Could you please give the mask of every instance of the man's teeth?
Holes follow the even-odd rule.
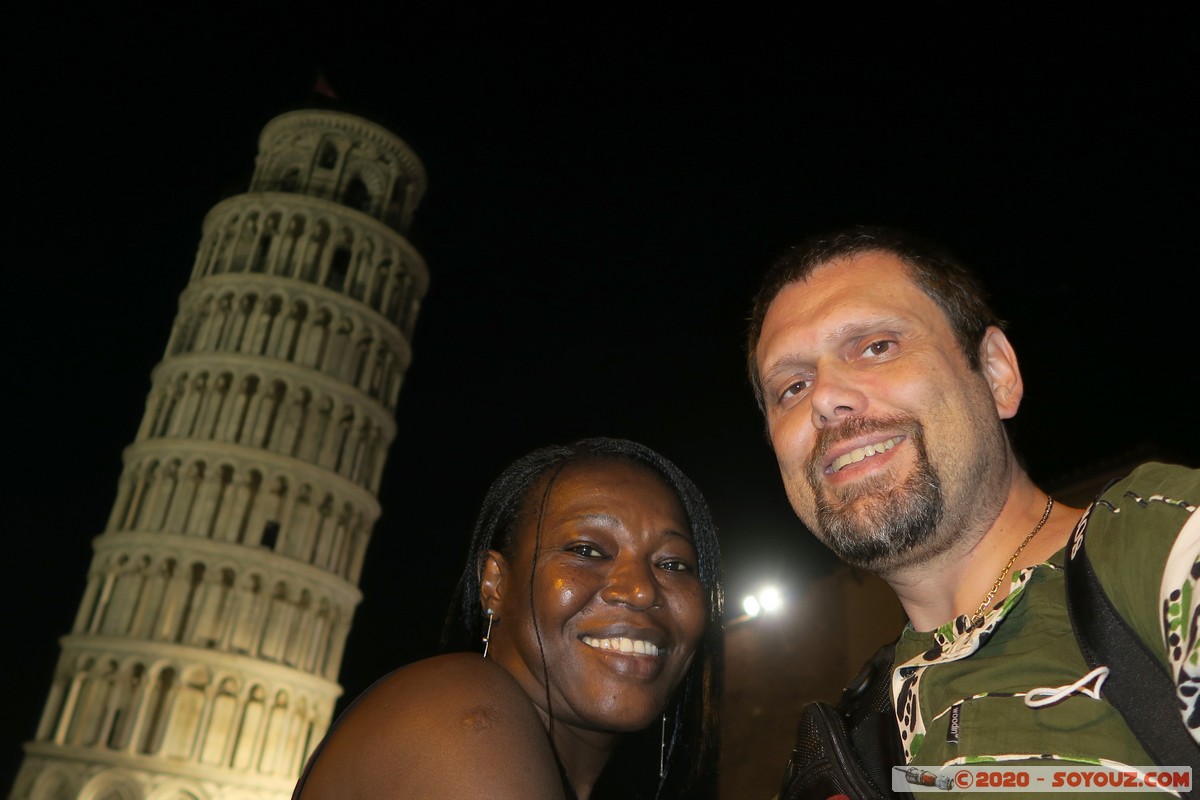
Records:
[[[849,464],[861,461],[865,458],[890,450],[901,441],[902,437],[898,436],[881,442],[856,449],[834,460],[831,466],[831,472],[837,472]]]
[[[645,654],[655,656],[660,654],[659,648],[651,642],[640,640],[634,640],[627,637],[617,637],[600,639],[587,636],[583,636],[582,641],[589,646],[603,650],[612,650],[627,653]]]

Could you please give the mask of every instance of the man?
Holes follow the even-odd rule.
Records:
[[[769,271],[755,300],[748,337],[748,368],[790,503],[805,526],[844,561],[879,575],[894,588],[910,621],[896,645],[891,687],[897,727],[909,765],[940,766],[995,760],[1029,764],[1081,763],[1142,766],[1155,764],[1103,692],[1106,669],[1090,669],[1076,642],[1065,604],[1064,548],[1085,511],[1057,503],[1030,479],[1015,455],[1003,423],[1017,413],[1024,389],[1016,355],[975,277],[942,249],[896,230],[856,227],[808,240],[785,253]],[[1112,488],[1087,512],[1086,549],[1105,590],[1139,637],[1174,678],[1178,703],[1163,700],[1161,714],[1181,714],[1191,738],[1200,743],[1200,651],[1196,633],[1200,539],[1200,470],[1149,463]]]

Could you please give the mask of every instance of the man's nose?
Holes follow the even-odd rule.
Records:
[[[864,414],[867,409],[867,398],[861,387],[861,383],[850,369],[831,364],[822,366],[815,379],[810,393],[813,424],[815,428],[820,429],[839,424],[846,418]]]

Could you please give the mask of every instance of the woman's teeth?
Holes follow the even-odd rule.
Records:
[[[585,636],[581,639],[587,645],[597,649],[656,656],[660,654],[660,649],[652,643],[644,640],[634,640],[627,637],[597,638]]]

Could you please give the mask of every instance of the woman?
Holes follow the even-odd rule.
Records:
[[[717,711],[723,663],[719,546],[707,505],[695,486],[673,463],[641,444],[622,439],[596,438],[537,450],[513,462],[490,486],[478,516],[452,616],[481,646],[484,654],[456,652],[421,660],[385,676],[347,708],[309,762],[294,795],[299,800],[340,797],[547,800],[599,800],[604,797],[715,798],[718,751]]]

